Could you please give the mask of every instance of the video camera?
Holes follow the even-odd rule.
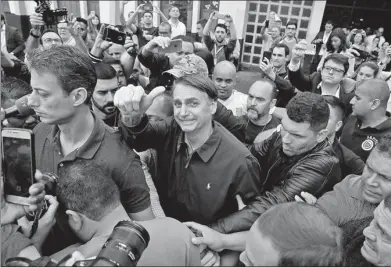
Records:
[[[366,51],[358,49],[358,48],[353,47],[353,49],[359,53],[358,59],[359,58],[365,60],[365,61],[370,60],[376,60],[377,56],[374,55]]]
[[[36,4],[37,2],[37,6],[34,12],[42,14],[43,18],[43,22],[44,21],[46,25],[55,25],[61,22],[67,22],[67,16],[68,12],[66,8],[62,8],[54,10],[50,10],[50,1],[46,0],[35,0]]]
[[[73,267],[90,266],[135,266],[142,255],[142,254],[149,244],[150,237],[146,229],[139,224],[133,221],[120,221],[114,228],[112,233],[106,241],[98,255],[95,259],[78,261],[74,263]],[[11,258],[7,260],[5,266],[33,266],[48,267],[63,266],[72,256],[68,255],[58,263],[53,262],[49,257],[42,257],[34,261],[22,257]]]

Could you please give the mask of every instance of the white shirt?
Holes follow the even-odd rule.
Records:
[[[8,53],[6,43],[6,38],[5,25],[5,23],[1,29],[1,51],[3,51],[3,53]]]
[[[317,87],[318,88],[320,88],[321,90],[321,95],[330,95],[328,94],[322,90],[322,86],[322,82],[320,82]],[[339,83],[338,88],[334,96],[338,98],[339,98],[340,92],[340,85]]]
[[[218,101],[222,104],[228,109],[232,111],[235,116],[241,116],[245,114],[247,110],[247,101],[248,95],[235,90],[233,90],[231,95],[228,99],[224,100],[218,99]]]
[[[186,26],[181,22],[179,20],[177,25],[176,25],[170,20],[168,20],[169,24],[171,25],[172,31],[171,38],[173,38],[180,35],[185,35],[186,37]]]
[[[323,55],[324,51],[325,53],[326,48],[326,44],[331,33],[330,31],[327,35],[326,32],[324,32],[323,41],[323,45],[322,43],[321,49],[319,53],[319,55]]]

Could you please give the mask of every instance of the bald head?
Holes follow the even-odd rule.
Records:
[[[236,74],[236,68],[234,64],[232,62],[228,61],[224,60],[226,61],[221,61],[215,65],[213,76],[216,72],[221,72],[221,71],[225,72],[229,72],[232,76],[235,76]]]
[[[372,100],[378,99],[380,102],[380,106],[386,108],[389,100],[390,94],[390,90],[388,84],[383,80],[375,78],[376,79],[369,79],[365,80],[362,82],[358,83],[357,88],[356,90],[367,96]]]
[[[236,84],[236,68],[234,64],[228,61],[222,61],[215,65],[213,76],[213,81],[218,91],[218,95],[219,99],[225,100],[229,98],[232,94],[232,92]]]

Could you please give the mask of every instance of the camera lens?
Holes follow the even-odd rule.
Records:
[[[92,265],[95,266],[102,264],[102,266],[135,266],[149,243],[150,238],[148,233],[144,227],[137,223],[132,221],[120,221],[114,228],[112,233],[104,245],[102,249]]]

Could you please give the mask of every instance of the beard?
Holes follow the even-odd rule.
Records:
[[[251,107],[247,109],[247,117],[250,119],[255,121],[258,120],[267,114],[269,112],[265,113],[267,112],[265,111],[261,113],[259,111],[252,107]]]
[[[97,103],[94,99],[93,96],[91,99],[93,103],[93,104],[98,110],[107,115],[112,115],[116,113],[117,109],[114,105],[114,103],[113,102],[109,102],[106,104],[102,106]]]

